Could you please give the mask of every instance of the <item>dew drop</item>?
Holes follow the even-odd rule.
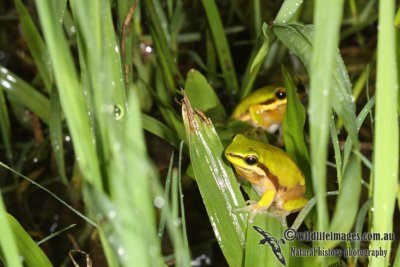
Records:
[[[120,143],[115,143],[113,146],[114,151],[118,152],[119,150],[120,152],[121,147]]]
[[[121,245],[119,248],[118,246],[117,253],[119,256],[124,256],[125,254],[125,250]]]
[[[120,120],[123,116],[124,112],[123,113],[123,108],[119,105],[118,104],[114,104],[114,112],[115,118],[116,120]]]
[[[110,210],[107,215],[108,215],[108,218],[113,219],[115,218],[117,214],[115,210]]]
[[[7,75],[6,78],[10,81],[15,83],[16,81],[16,80],[13,76],[9,75]]]
[[[1,83],[2,86],[8,89],[11,89],[11,85],[8,81],[2,80]]]
[[[165,202],[163,197],[159,196],[155,197],[154,201],[154,205],[158,208],[160,209],[164,206]]]

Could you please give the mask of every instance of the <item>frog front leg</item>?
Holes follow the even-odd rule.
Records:
[[[250,204],[245,207],[234,210],[237,212],[248,212],[250,216],[249,220],[252,222],[255,216],[260,213],[268,213],[266,212],[274,201],[275,197],[276,197],[277,191],[275,187],[272,182],[268,179],[262,179],[262,180],[252,185],[255,190],[261,197],[259,201],[257,202],[250,200],[245,203]]]

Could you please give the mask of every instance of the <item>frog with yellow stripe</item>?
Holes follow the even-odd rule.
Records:
[[[235,109],[232,115],[232,118],[250,123],[255,127],[260,127],[269,132],[275,132],[280,126],[283,120],[287,101],[285,87],[266,86],[253,92],[241,102],[239,104]]]

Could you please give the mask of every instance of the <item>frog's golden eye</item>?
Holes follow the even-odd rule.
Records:
[[[286,92],[284,88],[278,88],[275,92],[275,96],[276,98],[281,100],[286,98]]]
[[[245,162],[249,165],[254,165],[258,163],[258,158],[256,156],[250,155],[251,156],[246,156],[244,160],[245,160]]]

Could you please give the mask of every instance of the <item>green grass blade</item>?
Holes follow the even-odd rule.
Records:
[[[4,67],[0,67],[0,86],[2,86],[4,91],[8,96],[10,98],[29,109],[45,122],[48,125],[50,118],[50,103],[49,99],[44,96],[40,93],[34,88],[16,75]]]
[[[54,6],[54,12],[56,16],[57,21],[61,24],[63,23],[65,11],[66,11],[67,1],[68,0],[55,0],[54,3],[53,8]]]
[[[223,148],[213,126],[209,120],[195,112],[191,107],[188,99],[184,96],[182,107],[182,113],[186,130],[191,161],[198,186],[207,210],[208,215],[216,237],[224,255],[230,266],[241,266],[243,261],[243,249],[245,241],[246,222],[246,218],[245,214],[238,214],[234,213],[234,208],[246,206],[232,170],[225,162],[222,158],[223,152]]]
[[[332,143],[334,150],[335,163],[337,179],[339,189],[340,191],[342,180],[342,156],[341,152],[338,138],[338,134],[335,123],[335,119],[334,115],[332,115],[330,121],[330,131],[331,135]],[[350,150],[352,146],[353,145],[350,145]]]
[[[68,225],[68,226],[61,229],[55,232],[54,232],[48,236],[37,242],[37,245],[40,245],[46,242],[55,237],[60,235],[60,234],[69,230],[70,229],[71,229],[77,225],[75,224],[70,224],[72,225]]]
[[[24,266],[30,266],[35,267],[33,266],[48,267],[53,266],[47,257],[37,244],[32,239],[15,218],[8,213],[6,216],[8,220],[14,236],[18,249],[23,260]],[[14,265],[9,265],[12,266]]]
[[[304,127],[306,118],[305,109],[297,95],[295,86],[287,70],[282,65],[282,72],[284,79],[284,83],[286,90],[288,103],[286,107],[285,115],[283,123],[283,128],[285,147],[286,151],[297,164],[303,172],[306,178],[306,188],[307,196],[311,198],[312,192],[312,187],[310,163],[310,159],[304,136]]]
[[[374,213],[373,214],[373,231],[381,234],[393,232],[393,215],[396,193],[398,186],[399,143],[399,134],[397,109],[398,91],[398,71],[395,58],[396,58],[395,38],[394,13],[395,1],[391,0],[381,1],[379,3],[379,20],[377,66],[376,99],[375,113],[374,164],[374,180],[373,185],[374,189],[373,202]],[[378,240],[371,242],[371,249],[384,249],[388,251],[388,256],[391,249],[391,241]],[[371,257],[371,266],[388,266],[389,256],[387,257]]]
[[[44,0],[35,0],[45,38],[49,51],[55,77],[59,92],[61,102],[73,140],[75,151],[79,158],[79,163],[84,174],[84,177],[101,188],[102,184],[100,177],[98,158],[96,154],[89,122],[84,100],[84,96],[81,85],[77,77],[74,66],[73,60],[66,41],[60,26],[56,21],[56,17],[52,11],[52,5],[48,2]]]
[[[332,219],[329,231],[334,232],[346,233],[351,230],[355,221],[358,211],[358,205],[361,192],[361,165],[360,160],[354,153],[350,158],[349,162],[346,167],[343,177],[342,186],[340,190],[335,209]],[[339,243],[339,241],[331,241],[328,246],[333,247]],[[343,218],[347,218],[344,221]]]
[[[328,217],[326,199],[326,168],[325,161],[327,157],[327,149],[329,129],[330,103],[329,93],[334,88],[337,90],[334,86],[332,75],[335,71],[335,57],[337,53],[337,48],[339,33],[339,27],[342,15],[343,0],[334,1],[326,0],[316,1],[316,6],[314,11],[315,31],[313,42],[313,53],[311,59],[311,66],[310,70],[311,78],[310,101],[309,111],[310,121],[311,152],[312,174],[313,183],[317,198],[317,210],[318,218],[317,229],[320,231],[326,231],[328,227]]]
[[[284,24],[292,22],[296,18],[296,14],[299,10],[303,3],[303,0],[285,0],[282,5],[275,19],[275,23],[282,24]]]
[[[254,17],[253,21],[254,25],[253,26],[255,34],[256,37],[260,35],[261,31],[262,20],[262,16],[261,12],[262,8],[260,1],[261,0],[253,0],[252,3]]]
[[[362,234],[363,226],[366,219],[367,213],[368,215],[368,210],[371,208],[372,204],[372,199],[368,199],[362,206],[359,211],[358,213],[354,231],[356,233]],[[361,241],[359,240],[355,240],[354,242],[353,240],[352,247],[354,249],[360,249],[360,245]],[[354,266],[356,266],[358,258],[357,256],[356,256],[352,258],[352,263],[353,261]]]
[[[21,24],[21,28],[25,37],[27,43],[31,54],[34,60],[41,78],[43,82],[48,93],[50,93],[53,81],[53,77],[51,69],[50,61],[46,46],[29,13],[23,4],[21,0],[15,0],[15,5],[17,10],[19,14],[19,20]]]
[[[358,114],[356,122],[357,131],[360,129],[365,119],[368,115],[372,109],[375,103],[375,95],[368,100],[368,101],[363,108],[359,114]],[[343,172],[345,167],[346,167],[348,160],[349,159],[352,147],[352,142],[349,136],[346,140],[343,151]]]
[[[62,199],[45,187],[26,176],[13,169],[5,164],[1,162],[0,161],[0,166],[8,170],[27,181],[36,186],[51,196],[63,205],[85,221],[95,227],[98,225],[89,218],[84,215],[79,211],[67,203]]]
[[[182,85],[184,83],[183,79],[169,45],[168,41],[168,37],[163,29],[163,26],[160,19],[158,16],[154,0],[145,0],[144,2],[150,18],[151,22],[151,32],[156,51],[159,55],[160,61],[165,77],[167,83],[167,87],[172,94],[176,88],[176,83]]]
[[[270,42],[271,42],[270,38],[271,32],[267,24],[265,22],[262,26],[262,35],[259,37],[262,38],[261,47],[256,46],[253,50],[249,61],[243,78],[242,85],[240,93],[240,100],[247,96],[250,92],[252,88],[258,73],[268,54],[270,47]]]
[[[227,39],[225,33],[224,28],[215,0],[202,0],[202,2],[208,21],[214,41],[214,44],[216,48],[220,65],[223,73],[228,94],[232,97],[236,96],[238,94],[239,88],[234,66],[231,55],[230,50]]]
[[[7,104],[5,99],[3,87],[1,85],[0,87],[0,122],[1,132],[3,143],[5,147],[7,159],[11,160],[13,156],[12,150],[11,137],[11,129],[9,116]],[[0,77],[3,75],[1,71],[0,73]]]
[[[398,245],[398,246],[395,259],[393,266],[396,267],[400,267],[400,245]]]
[[[9,266],[22,267],[17,247],[17,238],[13,232],[13,227],[12,223],[9,219],[9,216],[5,209],[2,195],[0,195],[0,227],[2,230],[2,234],[0,240],[0,260],[6,265],[4,266]]]
[[[51,113],[49,127],[50,131],[50,135],[51,145],[54,153],[59,174],[62,182],[66,185],[68,184],[68,180],[66,175],[66,171],[64,159],[64,146],[63,141],[62,120],[62,116],[59,96],[56,88],[53,88],[51,96]]]
[[[157,236],[155,219],[154,204],[153,184],[158,184],[154,171],[147,155],[143,132],[141,125],[139,105],[137,96],[132,92],[128,99],[129,113],[126,114],[125,127],[122,127],[123,131],[119,132],[115,126],[114,136],[110,144],[119,143],[124,149],[115,149],[114,146],[112,152],[115,159],[111,163],[110,170],[118,179],[111,179],[114,199],[112,199],[115,204],[115,222],[113,222],[114,232],[119,236],[124,253],[117,247],[115,251],[118,255],[122,263],[126,266],[158,266],[162,263],[159,240]],[[118,229],[120,225],[124,225],[124,228]],[[109,214],[109,210],[103,214]],[[146,225],[145,229],[142,225]]]
[[[177,148],[179,147],[179,140],[175,133],[167,126],[161,122],[154,118],[145,114],[142,114],[142,118],[143,126],[144,129],[168,142],[170,144]]]

